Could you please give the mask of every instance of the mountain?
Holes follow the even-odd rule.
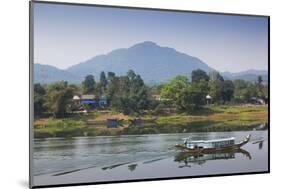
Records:
[[[235,73],[227,72],[222,72],[222,74],[225,79],[235,80],[236,79],[241,79],[254,82],[257,81],[257,77],[260,76],[262,76],[263,81],[266,83],[268,82],[268,71],[264,70],[257,70],[251,69],[249,70]]]
[[[149,84],[163,82],[168,80],[178,75],[185,75],[190,78],[192,70],[201,69],[209,73],[209,71],[214,70],[201,60],[195,57],[179,52],[172,48],[166,47],[162,47],[153,42],[146,41],[127,48],[116,49],[105,55],[98,55],[86,61],[72,66],[65,70],[60,69],[50,65],[34,64],[34,78],[35,82],[45,83],[49,83],[62,80],[65,80],[71,83],[80,83],[84,79],[86,75],[91,74],[95,76],[98,81],[101,70],[107,73],[109,71],[115,72],[118,75],[125,75],[129,69],[133,70],[143,78],[145,82]],[[225,79],[242,79],[250,81],[256,81],[258,76],[261,75],[265,83],[268,81],[268,71],[258,70],[247,70],[239,73],[223,72],[221,73]]]
[[[196,69],[201,69],[207,72],[213,69],[199,59],[177,51],[175,49],[167,47],[161,47],[153,42],[147,41],[135,45],[129,48],[124,48],[115,50],[105,55],[100,55],[86,61],[73,66],[67,69],[68,72],[78,76],[83,77],[88,74],[93,74],[98,80],[101,70],[106,72],[110,71],[114,72],[118,75],[123,75],[130,69],[134,70],[138,75],[139,73],[146,83],[157,82],[161,82],[166,81],[177,75],[185,75],[190,76],[192,71]]]
[[[62,70],[53,66],[40,64],[34,64],[34,83],[49,83],[57,81],[63,80],[67,81],[71,83],[78,83],[83,80],[79,77],[68,72],[64,70]]]

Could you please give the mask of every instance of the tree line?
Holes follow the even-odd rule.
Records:
[[[218,72],[213,71],[208,74],[204,71],[199,69],[192,72],[190,82],[187,76],[180,75],[175,77],[168,82],[151,86],[145,84],[140,75],[136,74],[133,70],[129,70],[126,75],[118,76],[113,72],[108,72],[106,75],[104,71],[100,73],[99,81],[96,81],[93,75],[87,75],[82,83],[78,85],[69,84],[65,81],[62,81],[50,84],[42,84],[38,83],[34,84],[34,112],[35,116],[41,116],[46,113],[50,114],[54,117],[64,117],[70,109],[73,95],[78,94],[93,94],[98,97],[103,96],[107,97],[109,106],[107,107],[126,114],[130,114],[134,113],[139,114],[148,110],[159,112],[163,107],[174,108],[179,111],[183,111],[192,112],[203,107],[206,103],[206,96],[210,95],[212,104],[242,103],[247,103],[251,97],[268,98],[268,85],[263,83],[262,77],[258,75],[256,83],[243,80],[225,80]],[[160,96],[160,100],[155,100],[154,95]]]

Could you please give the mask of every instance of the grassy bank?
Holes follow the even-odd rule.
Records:
[[[192,114],[188,114],[184,112],[180,113],[170,113],[172,114],[154,116],[149,114],[141,116],[142,124],[139,126],[130,125],[130,120],[134,119],[134,116],[127,116],[120,113],[109,111],[94,111],[87,114],[75,115],[62,119],[55,119],[51,118],[43,119],[35,119],[35,129],[34,127],[35,138],[58,137],[92,136],[112,135],[131,134],[145,134],[168,133],[199,132],[226,131],[251,130],[260,124],[267,124],[268,120],[268,106],[262,106],[245,105],[241,106],[210,106]],[[106,118],[113,118],[122,119],[118,128],[106,128]]]

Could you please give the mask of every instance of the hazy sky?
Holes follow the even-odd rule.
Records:
[[[137,43],[145,41],[152,41],[156,43],[160,46],[166,46],[174,48],[179,51],[199,58],[210,66],[220,71],[228,71],[235,72],[250,69],[267,69],[268,65],[268,23],[266,17],[232,16],[207,14],[172,12],[166,12],[151,10],[138,10],[114,8],[109,8],[35,3],[34,16],[34,54],[36,63],[53,65],[59,68],[66,68],[70,66],[87,60],[97,55],[104,54],[118,48],[127,48]]]

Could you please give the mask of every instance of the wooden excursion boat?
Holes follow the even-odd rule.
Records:
[[[208,153],[224,151],[238,149],[244,145],[249,142],[251,135],[247,135],[245,138],[245,139],[238,143],[235,143],[235,139],[234,137],[219,139],[209,140],[205,140],[191,141],[187,139],[184,139],[184,143],[182,144],[176,144],[175,147],[180,150],[190,153]]]

